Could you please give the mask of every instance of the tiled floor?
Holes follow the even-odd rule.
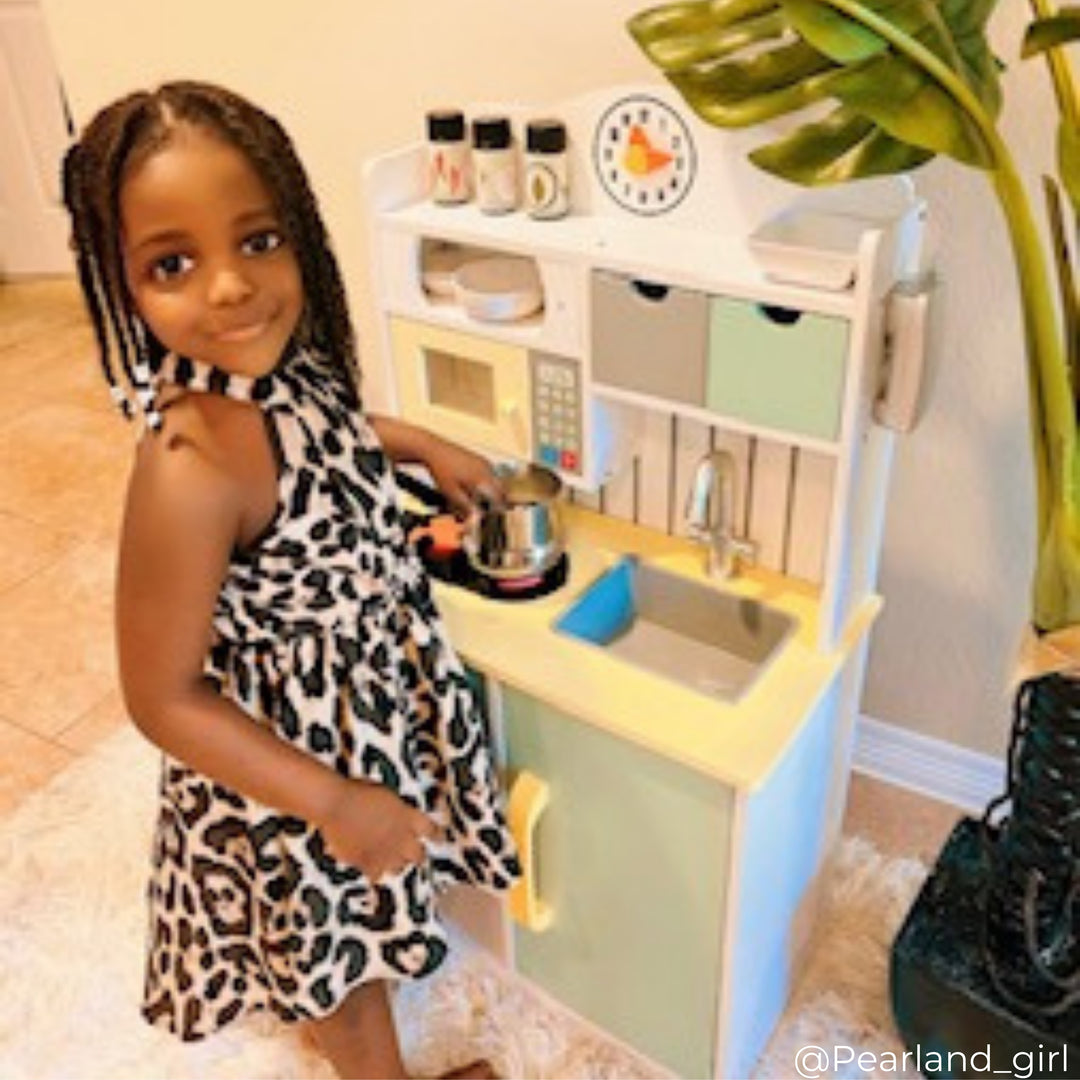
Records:
[[[93,340],[72,281],[52,280],[0,287],[0,689],[0,812],[10,808],[122,722],[123,712],[117,693],[112,641],[112,578],[116,535],[131,434],[114,416],[96,370]]]
[[[125,722],[116,684],[112,629],[112,581],[116,536],[134,428],[124,424],[110,405],[97,365],[94,342],[72,280],[0,284],[0,731],[0,814]],[[868,835],[881,851],[932,860],[959,813],[955,808],[858,775],[853,780],[845,831]]]

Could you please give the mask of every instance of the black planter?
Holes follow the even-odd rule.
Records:
[[[1008,792],[989,806],[984,819],[983,845],[988,863],[985,918],[985,955],[989,973],[999,995],[1017,1010],[1035,1016],[1056,1016],[1080,1004],[1080,681],[1056,674],[1025,682],[1018,692],[1010,749]],[[1007,814],[996,824],[994,814],[1007,805]]]
[[[990,977],[984,951],[984,913],[989,871],[978,820],[963,818],[948,839],[893,944],[890,969],[891,996],[895,1023],[910,1056],[904,1067],[915,1067],[928,1077],[987,1077],[992,1075],[1073,1080],[1080,1075],[1080,1007],[1049,1018],[1018,1011],[1003,999]]]
[[[963,819],[949,838],[893,945],[891,971],[893,1012],[902,1037],[926,1076],[986,1075],[980,1054],[989,1052],[991,1069],[1014,1069],[1014,1061],[1030,1063],[1029,1076],[1076,1077],[1080,1071],[1080,681],[1054,674],[1024,683],[1017,695],[1009,758],[1008,791],[989,805],[982,821]]]

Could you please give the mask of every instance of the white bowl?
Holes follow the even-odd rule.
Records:
[[[470,316],[481,321],[503,322],[521,319],[539,310],[544,305],[541,281],[534,262],[528,258],[508,257],[492,257],[472,261],[459,268],[455,275],[455,284],[458,301]]]

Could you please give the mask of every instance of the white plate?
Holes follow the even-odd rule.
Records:
[[[782,213],[766,221],[749,236],[748,245],[767,276],[778,281],[837,291],[847,289],[854,279],[857,264],[859,244],[864,233],[881,224],[857,215],[805,209],[797,209]]]
[[[458,300],[470,316],[482,321],[506,322],[521,319],[539,310],[544,305],[541,281],[534,262],[530,259],[513,257],[494,257],[480,259],[467,263],[455,273],[455,283]]]

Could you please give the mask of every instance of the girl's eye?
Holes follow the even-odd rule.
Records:
[[[172,253],[154,260],[149,269],[151,278],[159,282],[168,282],[189,271],[194,264],[191,257],[177,253]]]
[[[259,255],[271,253],[281,247],[284,242],[284,238],[280,232],[273,229],[266,229],[255,233],[245,238],[241,246],[243,252],[247,255]]]

